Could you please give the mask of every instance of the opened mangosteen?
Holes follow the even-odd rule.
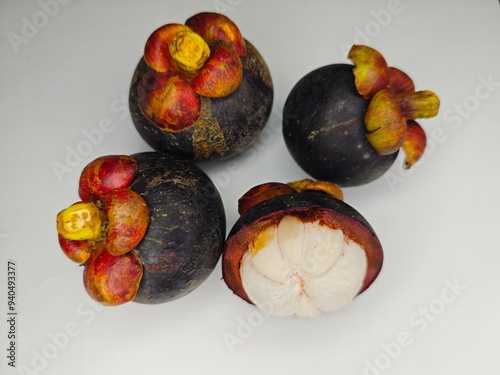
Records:
[[[426,145],[426,136],[424,130],[414,119],[433,117],[437,115],[440,102],[436,94],[429,90],[415,91],[414,83],[407,74],[396,68],[388,66],[384,58],[378,51],[366,46],[354,45],[347,56],[354,64],[333,64],[318,68],[301,78],[292,89],[285,102],[283,113],[283,135],[290,154],[302,169],[315,179],[330,181],[345,187],[362,185],[371,182],[383,175],[392,166],[401,148],[406,155],[405,168],[409,168],[418,161],[424,152]]]
[[[155,152],[145,152],[132,155],[108,155],[95,159],[82,170],[79,183],[79,195],[81,200],[57,214],[57,224],[59,243],[64,253],[73,261],[84,266],[84,286],[91,297],[105,305],[119,305],[131,301],[150,304],[156,304],[178,299],[201,285],[214,269],[221,255],[226,233],[225,213],[221,198],[215,186],[207,175],[193,163],[170,154]]]
[[[267,123],[272,109],[273,97],[273,84],[269,70],[263,58],[254,46],[244,38],[235,23],[223,14],[205,12],[194,15],[183,24],[172,23],[163,26],[154,31],[146,42],[143,58],[139,62],[132,79],[129,96],[129,105],[135,127],[144,140],[155,150],[174,154],[195,162],[226,159],[242,152],[255,140]]]
[[[343,307],[372,284],[379,274],[383,263],[383,249],[373,229],[364,217],[351,206],[342,201],[342,191],[333,183],[308,179],[286,184],[273,182],[259,185],[249,190],[239,201],[239,211],[241,215],[229,233],[222,256],[223,278],[228,287],[238,296],[249,303],[254,304],[269,315],[282,316],[295,315],[305,317],[312,317],[324,312],[336,310]]]

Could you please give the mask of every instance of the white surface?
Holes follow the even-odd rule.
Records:
[[[500,214],[498,157],[500,80],[500,8],[497,0],[416,1],[407,0],[311,1],[214,0],[180,1],[70,1],[44,11],[41,2],[8,0],[0,4],[0,152],[2,184],[0,202],[0,373],[5,374],[201,374],[372,374],[499,374],[500,318],[499,234]],[[172,22],[183,22],[194,13],[219,10],[220,4],[228,4],[227,13],[267,60],[275,86],[274,110],[266,131],[250,150],[229,162],[202,165],[219,187],[226,206],[228,229],[237,220],[236,201],[248,188],[265,181],[288,182],[306,177],[289,156],[280,133],[282,106],[291,87],[310,70],[333,62],[345,62],[346,49],[354,42],[371,45],[383,53],[390,64],[401,68],[412,76],[418,89],[432,89],[442,98],[441,112],[436,118],[422,121],[431,143],[424,160],[407,173],[396,163],[386,176],[369,185],[345,190],[345,200],[359,210],[372,224],[384,245],[386,259],[381,275],[371,288],[343,310],[311,319],[266,317],[231,293],[221,280],[220,264],[205,284],[179,301],[155,306],[133,304],[104,309],[89,302],[81,282],[81,269],[63,256],[56,241],[55,214],[77,199],[78,172],[88,162],[103,154],[139,152],[149,149],[136,132],[127,111],[126,100],[131,76],[149,34],[158,26]],[[7,261],[16,263],[16,368],[8,367]],[[78,160],[68,156],[87,139],[85,134],[111,121],[106,133]],[[55,162],[69,166],[59,179],[53,168]],[[15,47],[8,37],[14,34],[26,40]],[[35,30],[25,27],[26,20],[42,25]]]

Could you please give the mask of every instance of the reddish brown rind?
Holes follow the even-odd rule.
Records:
[[[102,251],[94,256],[85,264],[83,277],[85,289],[92,298],[104,305],[111,306],[117,306],[133,300],[135,298],[143,272],[143,268],[137,256],[133,253],[129,253],[119,256],[115,256],[111,254],[104,248]]]
[[[129,186],[135,176],[136,168],[135,160],[129,156],[125,155],[108,155],[97,158],[85,166],[81,173],[79,181],[79,195],[83,202],[89,202],[97,200],[102,200],[106,194],[115,189],[123,188]]]
[[[237,295],[248,302],[252,302],[243,288],[240,273],[240,266],[243,255],[248,251],[249,245],[261,231],[270,225],[278,223],[286,214],[298,217],[302,222],[312,222],[318,220],[323,224],[335,229],[341,228],[349,239],[361,245],[366,253],[368,267],[363,284],[358,294],[364,292],[374,281],[380,273],[383,262],[383,249],[373,229],[363,216],[349,205],[324,193],[307,191],[308,192],[279,195],[263,201],[247,210],[236,222],[228,235],[222,258],[222,264],[223,278],[228,287]]]
[[[238,56],[242,57],[246,55],[246,46],[245,41],[237,25],[225,15],[219,13],[207,12],[202,12],[191,17],[184,23],[194,31],[202,36],[207,42],[210,45],[218,41],[222,41],[230,44],[235,50]]]
[[[191,84],[195,92],[199,95],[211,98],[220,98],[231,94],[240,86],[243,75],[243,68],[241,60],[233,48],[223,42],[218,42],[212,46],[212,53],[205,65],[195,77],[191,80]]]
[[[107,250],[113,255],[118,256],[126,253],[134,249],[140,242],[144,236],[148,227],[150,212],[143,198],[135,192],[129,189],[115,189],[106,196],[105,207],[108,218],[106,245]]]
[[[241,216],[245,212],[251,207],[259,203],[272,197],[284,194],[288,194],[296,192],[296,190],[287,184],[280,183],[276,182],[271,182],[258,185],[252,188],[243,195],[238,201],[238,211]]]

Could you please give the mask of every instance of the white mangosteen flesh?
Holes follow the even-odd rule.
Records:
[[[348,238],[340,228],[336,229],[317,221],[304,223],[299,218],[286,214],[277,224],[269,225],[255,237],[241,261],[240,272],[243,288],[252,302],[268,314],[278,316],[296,315],[303,317],[313,317],[323,312],[337,310],[351,301],[359,292],[363,285],[367,269],[367,259],[364,249],[354,241]]]

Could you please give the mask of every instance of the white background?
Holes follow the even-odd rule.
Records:
[[[0,6],[0,179],[0,374],[221,374],[372,374],[438,375],[449,374],[499,374],[500,318],[499,184],[500,14],[499,2],[492,0],[271,1],[256,0],[136,1],[33,1],[3,0]],[[421,122],[429,137],[429,148],[423,160],[409,172],[403,170],[400,158],[383,178],[363,187],[344,189],[345,199],[372,223],[385,249],[385,264],[380,276],[370,289],[342,310],[312,319],[266,317],[231,293],[221,279],[220,262],[207,282],[186,297],[170,303],[150,307],[134,303],[104,309],[90,301],[82,285],[82,269],[67,259],[57,246],[55,214],[77,200],[77,181],[83,165],[104,154],[129,154],[150,149],[133,128],[126,104],[130,80],[149,34],[159,26],[173,22],[181,23],[199,11],[223,11],[237,23],[245,37],[255,45],[267,61],[274,82],[275,98],[271,119],[261,138],[246,152],[228,162],[201,165],[218,186],[226,207],[228,230],[237,218],[236,199],[255,184],[270,181],[287,182],[307,177],[289,156],[281,135],[281,113],[286,96],[296,82],[312,69],[331,63],[346,62],[346,51],[352,43],[368,44],[382,52],[390,64],[410,73],[418,89],[433,89],[442,100],[440,115]],[[7,261],[16,263],[16,368],[8,367]],[[111,119],[112,127],[91,149],[84,149],[85,135]],[[78,148],[87,154],[68,160],[69,155]],[[53,166],[66,164],[68,171],[58,175]],[[26,23],[36,23],[40,26],[30,29]]]

